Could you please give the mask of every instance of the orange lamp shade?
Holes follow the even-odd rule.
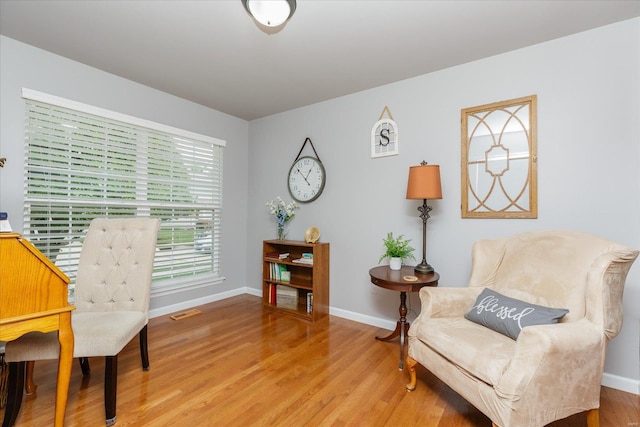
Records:
[[[409,174],[406,197],[408,199],[442,199],[442,195],[440,173],[439,165],[425,165],[412,166],[410,167]]]

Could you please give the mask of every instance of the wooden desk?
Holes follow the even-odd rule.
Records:
[[[76,308],[68,304],[68,290],[69,278],[28,241],[19,234],[2,232],[0,236],[0,341],[11,341],[31,331],[49,332],[58,331],[58,338],[60,345],[60,354],[58,368],[54,426],[63,427],[72,364],[74,339],[71,324],[71,311]]]
[[[438,273],[426,274],[416,274],[413,266],[404,266],[399,270],[392,270],[387,266],[379,266],[368,270],[372,283],[386,289],[400,291],[400,304],[399,311],[400,317],[397,322],[395,330],[389,335],[385,337],[376,337],[376,339],[387,342],[400,335],[400,356],[399,369],[403,370],[405,340],[410,324],[406,320],[407,309],[406,304],[406,300],[407,292],[416,292],[425,286],[437,286],[439,278]],[[409,281],[404,278],[408,276],[416,277],[416,281]]]

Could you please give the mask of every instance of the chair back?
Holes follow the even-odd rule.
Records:
[[[83,243],[77,272],[75,292],[75,303],[77,311],[137,311],[148,313],[154,259],[156,248],[157,235],[160,225],[159,219],[143,217],[133,218],[97,218],[92,221]]]
[[[613,338],[620,330],[622,319],[622,293],[627,274],[638,254],[638,251],[590,234],[571,231],[535,231],[516,235],[508,238],[478,241],[474,244],[472,272],[470,286],[487,286],[505,295],[545,306],[570,309],[569,313],[561,321],[566,322],[575,321],[585,317],[602,327],[608,338]]]

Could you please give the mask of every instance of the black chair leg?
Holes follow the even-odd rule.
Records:
[[[26,362],[22,361],[23,362],[10,362],[8,365],[9,372],[8,373],[7,384],[8,394],[5,409],[5,413],[2,426],[5,427],[13,427],[18,416],[23,397],[25,376],[25,366]]]
[[[105,356],[105,370],[104,393],[104,401],[106,417],[106,426],[113,426],[116,422],[116,403],[117,381],[117,363],[118,355],[113,356]]]
[[[79,361],[83,376],[86,376],[90,374],[90,370],[89,359],[86,357],[81,357],[80,356]]]
[[[149,371],[149,358],[148,354],[147,335],[147,324],[141,330],[139,335],[140,349],[142,365],[143,371]]]

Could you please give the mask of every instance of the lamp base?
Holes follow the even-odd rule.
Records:
[[[414,271],[419,274],[430,274],[434,273],[434,271],[433,267],[426,262],[427,261],[423,259],[421,263],[415,266]]]

